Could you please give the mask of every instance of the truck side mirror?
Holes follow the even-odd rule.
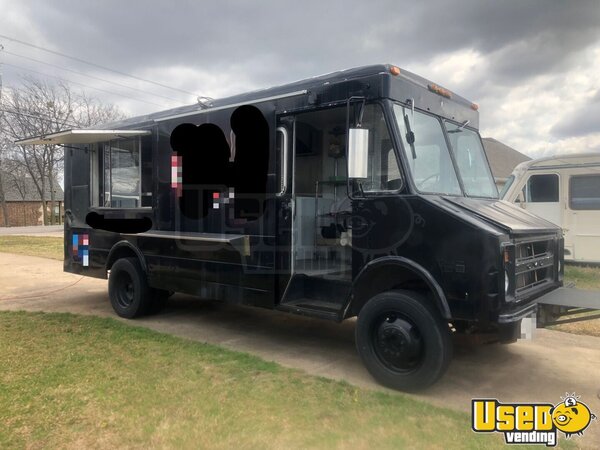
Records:
[[[364,179],[368,178],[368,162],[369,140],[369,130],[361,128],[351,128],[349,131],[348,154],[348,177],[356,179]]]

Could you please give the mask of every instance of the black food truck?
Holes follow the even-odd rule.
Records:
[[[478,132],[478,106],[445,88],[392,65],[375,65],[336,72],[276,87],[112,123],[98,129],[71,130],[23,140],[18,144],[59,144],[65,147],[65,271],[108,280],[109,299],[118,316],[132,318],[159,311],[174,291],[246,305],[252,305],[336,321],[356,317],[356,346],[365,365],[378,382],[396,389],[413,390],[433,384],[445,371],[452,356],[452,334],[483,336],[489,340],[511,342],[520,337],[521,319],[535,314],[537,298],[562,285],[563,242],[561,228],[500,200]]]

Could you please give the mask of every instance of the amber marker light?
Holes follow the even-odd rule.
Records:
[[[392,75],[396,76],[400,74],[400,68],[396,66],[391,66],[389,70]]]
[[[471,109],[475,110],[476,112],[479,108],[479,105],[475,103],[471,103]]]
[[[452,96],[451,92],[448,90],[437,85],[432,83],[428,85],[428,89],[432,92],[437,93],[437,94],[447,98],[451,98]]]

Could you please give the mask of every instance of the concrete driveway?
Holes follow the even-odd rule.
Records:
[[[600,417],[600,338],[574,335],[551,330],[538,330],[532,341],[520,341],[513,345],[456,346],[455,355],[448,372],[437,385],[413,397],[464,412],[470,411],[470,402],[473,397],[496,398],[503,402],[520,401],[557,403],[565,392],[575,392]],[[217,344],[231,349],[243,351],[316,375],[343,380],[355,385],[382,390],[363,367],[354,347],[354,321],[339,324],[256,308],[238,307],[207,301],[200,301],[190,296],[175,295],[167,309],[161,315],[126,322],[190,339]],[[0,253],[0,310],[50,311],[116,317],[109,304],[106,281],[62,273],[62,261]],[[592,424],[578,444],[586,446],[600,443],[600,421]]]
[[[49,225],[47,226],[35,226],[13,227],[0,227],[0,236],[5,235],[39,236],[58,237],[62,237],[64,233],[64,225]]]

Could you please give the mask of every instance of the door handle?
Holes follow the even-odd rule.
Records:
[[[291,200],[283,200],[281,203],[281,208],[282,216],[283,220],[289,220],[289,218],[292,208]]]

